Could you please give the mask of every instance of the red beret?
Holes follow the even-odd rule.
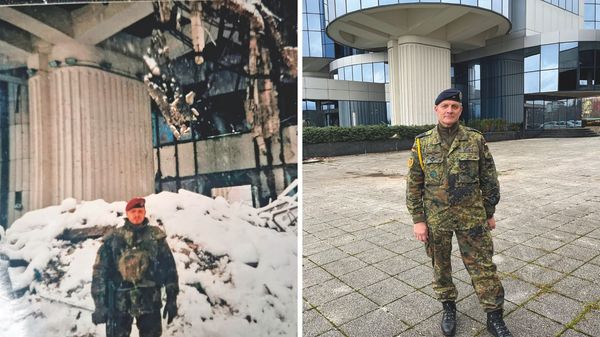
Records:
[[[132,209],[135,208],[145,208],[145,199],[143,198],[138,197],[131,199],[127,204],[125,210],[127,212]]]

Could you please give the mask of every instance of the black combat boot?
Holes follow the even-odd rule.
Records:
[[[494,311],[487,313],[487,329],[493,336],[498,337],[513,337],[508,328],[507,328],[503,319],[503,309],[499,309]]]
[[[447,301],[442,303],[444,311],[443,312],[441,324],[441,329],[445,337],[446,336],[454,336],[456,331],[456,305],[454,301]]]

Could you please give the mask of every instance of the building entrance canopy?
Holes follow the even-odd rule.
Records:
[[[341,44],[358,49],[373,50],[384,49],[389,41],[406,35],[424,37],[449,42],[452,48],[452,53],[457,53],[485,46],[485,40],[504,35],[510,30],[511,24],[509,20],[507,0],[494,2],[502,5],[497,7],[483,6],[491,1],[461,1],[457,0],[446,3],[436,3],[415,1],[400,4],[387,0],[362,1],[362,9],[359,1],[349,0],[327,0],[325,4],[328,24],[326,32],[332,39]]]

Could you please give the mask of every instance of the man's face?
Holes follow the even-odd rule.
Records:
[[[145,217],[146,212],[145,208],[133,208],[126,212],[127,217],[132,224],[137,225],[141,224],[143,221]]]
[[[442,126],[447,127],[454,125],[458,121],[460,116],[462,112],[462,107],[461,103],[451,100],[444,100],[434,107],[435,112],[436,110],[438,121]]]

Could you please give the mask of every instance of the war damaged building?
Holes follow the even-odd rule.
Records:
[[[211,196],[220,195],[256,206],[265,205],[297,177],[297,91],[295,62],[296,44],[296,3],[289,1],[234,1],[152,3],[142,2],[67,3],[63,0],[0,6],[0,225],[5,227],[25,212],[55,204],[68,197],[84,200],[104,199],[109,202],[164,191],[188,190]]]

